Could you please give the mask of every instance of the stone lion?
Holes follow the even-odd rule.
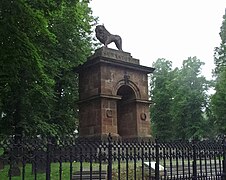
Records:
[[[112,42],[114,42],[117,48],[122,51],[122,40],[120,36],[118,35],[114,35],[108,32],[105,27],[104,25],[97,25],[95,29],[97,39],[102,43],[103,43],[105,47]]]

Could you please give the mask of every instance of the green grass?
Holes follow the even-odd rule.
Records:
[[[127,171],[127,166],[126,162],[120,162],[120,179],[126,179],[127,173],[129,178],[129,179],[133,179],[135,173],[134,168],[134,163],[131,161],[129,161],[128,166],[128,174]],[[51,163],[51,180],[59,180],[60,178],[60,172],[59,166],[60,168],[60,163]],[[70,179],[70,163],[66,162],[68,163],[62,163],[62,180],[66,180]],[[33,180],[34,178],[34,174],[32,174],[32,165],[28,163],[25,167],[25,179],[28,180]],[[0,170],[0,180],[5,180],[9,179],[8,174],[9,169],[9,165],[5,165],[4,169]],[[112,165],[112,176],[113,180],[117,180],[118,178],[118,162],[114,162]],[[137,179],[141,179],[142,177],[142,164],[140,161],[136,163],[136,173]],[[73,174],[78,171],[80,171],[81,166],[79,162],[73,162],[72,165],[72,170]],[[88,170],[89,172],[90,167],[90,163],[86,162],[82,162],[82,167],[83,171]],[[40,180],[46,179],[46,174],[44,173],[37,173],[37,179]],[[99,163],[92,163],[92,167],[93,171],[98,171],[100,166]],[[12,177],[12,180],[21,180],[22,178],[22,167],[20,167],[21,171],[21,176]],[[107,164],[102,163],[102,170],[107,170]],[[144,176],[147,177],[148,175],[148,170],[144,171]],[[169,166],[170,162],[171,161],[167,160],[165,165]],[[176,165],[176,160],[172,161],[172,165]],[[188,161],[184,161],[185,165],[187,165]],[[161,161],[160,164],[163,165],[163,161]],[[181,162],[178,162],[179,165],[181,165]],[[192,162],[193,161],[190,161],[190,166]]]
[[[60,164],[58,163],[51,163],[51,180],[59,180],[60,175],[59,174],[59,170]],[[62,180],[66,180],[70,179],[70,163],[62,163]],[[25,179],[28,180],[33,180],[35,176],[32,173],[32,165],[28,163],[25,167]],[[0,180],[5,180],[9,179],[8,174],[9,169],[9,165],[6,165],[3,170],[0,170]],[[112,166],[112,175],[114,180],[118,180],[118,163],[114,162]],[[121,179],[126,179],[126,163],[121,161],[120,166],[120,171]],[[131,162],[129,162],[128,167],[128,173],[129,179],[133,177],[134,177],[134,164]],[[74,162],[73,164],[72,162],[73,170],[73,174],[78,171],[80,171],[80,163],[78,162]],[[136,165],[137,169],[136,171],[137,177],[139,180],[141,177],[141,164],[139,161]],[[44,173],[37,173],[37,179],[40,180],[46,179],[46,174]],[[83,161],[82,165],[83,170],[89,170],[90,168],[90,163],[84,162]],[[16,176],[12,177],[12,180],[21,180],[22,178],[22,167],[20,167],[21,172],[21,176]],[[99,163],[92,163],[92,169],[95,170],[99,170]],[[107,164],[102,164],[102,170],[107,170]]]
[[[141,162],[136,163],[136,172],[134,169],[134,164],[133,162],[129,162],[128,165],[128,173],[127,170],[126,164],[125,162],[121,162],[120,165],[120,179],[127,179],[127,175],[128,175],[128,179],[134,179],[135,171],[136,173],[136,179],[142,179],[142,173],[141,166]],[[119,174],[118,169],[118,165],[117,163],[113,163],[112,174],[112,179],[114,180],[118,180]],[[148,175],[148,173],[144,171],[144,177],[147,177]]]
[[[59,180],[60,176],[59,170],[60,164],[60,163],[51,163],[51,180]],[[68,163],[62,163],[62,179],[68,180],[69,178],[70,180],[70,163],[66,162]],[[26,164],[25,169],[25,179],[28,180],[34,180],[35,175],[33,174],[32,173],[32,165],[30,164]],[[5,180],[9,179],[8,174],[9,169],[9,165],[7,165],[3,168],[5,169],[0,170],[0,178],[1,180]],[[73,168],[72,172],[75,173],[76,171],[80,171],[80,163],[76,162],[75,162],[71,164]],[[37,179],[43,180],[46,179],[46,173],[37,173]],[[20,167],[21,172],[21,176],[16,176],[12,177],[12,180],[21,180],[22,178],[22,167]],[[90,168],[90,164],[85,162],[82,163],[83,167],[83,170],[88,169]],[[98,168],[99,166],[99,164],[95,163],[93,163],[93,169]],[[106,165],[102,165],[104,166],[102,167],[106,169]]]
[[[55,180],[59,179],[59,163],[53,163],[51,166],[51,179]],[[25,167],[25,179],[28,180],[33,180],[35,176],[32,173],[32,166],[31,164],[27,164]],[[62,178],[65,179],[70,179],[69,176],[69,163],[63,163],[62,168]],[[0,176],[2,180],[5,180],[9,179],[8,174],[9,169],[9,165],[8,165],[4,167],[4,169],[0,171]],[[45,179],[46,175],[45,173],[37,173],[37,179],[41,179],[39,180]],[[22,167],[20,167],[21,172],[21,176],[16,176],[12,177],[12,180],[21,180],[22,178]]]

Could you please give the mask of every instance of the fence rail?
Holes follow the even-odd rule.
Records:
[[[189,179],[193,180],[200,179],[217,179],[226,180],[226,141],[195,141],[189,142],[187,141],[161,142],[157,140],[153,141],[141,141],[135,140],[125,141],[113,140],[110,135],[107,140],[77,138],[71,137],[57,138],[38,138],[14,137],[3,140],[0,144],[0,176],[10,180],[14,176],[19,176],[19,179],[44,179],[48,180],[53,179],[118,179],[153,179],[157,180],[164,179],[168,180],[179,179]]]

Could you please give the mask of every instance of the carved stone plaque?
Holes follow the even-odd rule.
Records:
[[[102,47],[102,48],[96,50],[94,56],[91,57],[97,57],[99,56],[108,58],[118,60],[135,64],[139,64],[139,60],[132,57],[130,53],[125,52],[112,49],[106,47]]]

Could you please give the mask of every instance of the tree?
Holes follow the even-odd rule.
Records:
[[[220,47],[215,48],[215,55],[214,53],[215,61],[215,66],[216,64],[215,73],[216,80],[215,87],[215,94],[212,96],[211,101],[211,108],[215,122],[216,134],[221,134],[219,133],[225,134],[226,128],[226,113],[225,115],[226,109],[226,13],[223,17],[223,20],[220,33],[221,41]]]
[[[226,92],[226,67],[224,70],[222,69],[217,78],[216,82],[215,91],[216,91],[214,95],[212,97],[212,102],[211,100],[212,105],[212,109],[215,120],[215,122],[217,134],[225,134],[226,130]]]
[[[72,131],[76,114],[75,101],[78,95],[76,92],[77,86],[77,76],[72,72],[73,68],[85,61],[86,57],[91,53],[92,47],[90,36],[91,25],[95,21],[91,14],[91,10],[88,6],[89,1],[79,1],[71,0],[67,1],[39,0],[30,1],[24,0],[10,1],[4,1],[0,2],[0,57],[0,116],[0,123],[1,133],[8,134],[22,133],[31,134],[54,134]]]
[[[49,103],[53,98],[53,92],[51,89],[55,82],[47,74],[44,68],[44,61],[40,52],[40,47],[36,40],[41,39],[47,43],[53,43],[55,39],[53,34],[47,29],[47,22],[43,14],[39,11],[35,11],[25,0],[19,0],[17,1],[1,1],[1,16],[1,24],[0,51],[1,59],[0,63],[1,71],[0,69],[1,77],[0,96],[2,106],[1,107],[1,132],[4,133],[14,134],[23,131],[29,131],[32,133],[34,128],[41,128],[46,122],[41,120],[50,113],[50,109]],[[44,123],[39,123],[40,126],[36,127],[36,122],[40,122],[39,121]],[[41,107],[46,110],[44,112],[38,109]],[[49,130],[53,127],[49,126]]]
[[[50,19],[50,30],[56,35],[57,39],[57,43],[52,53],[46,59],[56,64],[56,71],[52,73],[52,75],[55,81],[55,85],[54,90],[56,94],[55,98],[55,102],[51,113],[51,120],[59,125],[60,131],[62,133],[72,133],[75,129],[75,123],[78,123],[78,117],[77,113],[76,102],[78,99],[78,78],[73,69],[79,65],[86,61],[87,57],[90,55],[93,48],[91,36],[91,32],[92,24],[96,21],[92,15],[91,16],[92,11],[88,6],[88,1],[67,0],[62,3],[62,8],[61,13],[55,13]],[[48,69],[53,69],[51,65]]]
[[[216,66],[215,69],[215,73],[216,75],[221,72],[222,67],[223,69],[226,68],[226,12],[224,16],[223,15],[223,20],[222,25],[220,29],[221,30],[219,34],[221,39],[221,42],[220,47],[216,47],[215,49],[214,56],[214,61]]]
[[[177,76],[174,80],[174,88],[173,92],[174,92],[172,104],[171,112],[173,119],[175,138],[189,139],[190,138],[198,138],[204,135],[203,125],[204,121],[203,114],[206,106],[208,85],[207,81],[204,77],[200,75],[201,71],[201,67],[204,63],[195,57],[191,58],[191,57],[183,61],[182,68],[178,72]]]
[[[176,68],[172,70],[172,63],[164,59],[158,59],[153,65],[156,69],[153,74],[152,79],[151,92],[152,96],[151,97],[154,104],[151,108],[151,117],[153,130],[155,135],[160,139],[166,140],[179,138],[183,139],[187,139],[197,137],[202,137],[206,135],[205,133],[207,122],[204,113],[206,107],[207,101],[207,97],[208,81],[204,77],[200,75],[201,71],[201,67],[204,63],[195,57],[193,57],[183,61],[183,65],[181,69]]]
[[[153,67],[155,67],[156,68],[152,76],[151,81],[152,82],[151,87],[151,94],[152,94],[151,98],[153,102],[153,104],[151,107],[151,118],[153,131],[154,135],[163,140],[171,139],[173,135],[172,128],[172,117],[170,113],[170,111],[172,104],[172,89],[171,85],[174,74],[172,70],[172,62],[165,59],[158,59],[157,61],[153,63]]]

